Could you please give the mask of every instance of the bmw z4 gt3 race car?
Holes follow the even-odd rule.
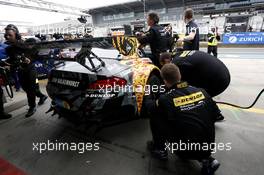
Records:
[[[159,69],[151,63],[150,59],[144,58],[137,48],[138,45],[137,38],[121,36],[123,37],[84,39],[80,40],[47,42],[42,44],[42,46],[53,48],[56,47],[65,47],[72,46],[79,47],[80,51],[75,57],[75,61],[68,61],[58,62],[56,67],[50,72],[48,80],[47,89],[48,94],[52,101],[52,106],[49,111],[54,110],[60,117],[64,117],[73,121],[82,122],[96,122],[107,121],[112,123],[125,120],[139,118],[144,116],[146,112],[143,103],[145,94],[153,93],[153,89],[160,92],[161,84]]]

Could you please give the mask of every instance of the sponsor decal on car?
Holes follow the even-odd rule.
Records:
[[[77,87],[75,88],[79,87],[80,82],[71,80],[64,79],[58,78],[53,78],[51,82],[63,85],[74,87]]]

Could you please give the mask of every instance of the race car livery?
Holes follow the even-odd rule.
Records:
[[[47,88],[48,94],[52,100],[52,108],[60,117],[74,118],[80,121],[88,121],[101,120],[102,116],[107,116],[104,114],[114,114],[120,110],[124,112],[122,118],[126,118],[126,115],[132,114],[137,117],[142,116],[144,95],[150,92],[146,85],[151,84],[150,80],[156,82],[158,86],[160,81],[159,74],[159,69],[151,63],[150,59],[140,57],[137,51],[138,42],[136,38],[121,36],[123,37],[105,38],[100,38],[70,41],[64,42],[60,41],[41,43],[46,47],[66,47],[78,44],[81,49],[74,59],[77,61],[66,61],[55,63],[56,67],[50,72]]]

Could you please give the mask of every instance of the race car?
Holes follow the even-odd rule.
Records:
[[[137,38],[121,36],[119,37],[96,38],[90,39],[83,39],[68,41],[57,41],[41,43],[42,47],[59,47],[63,48],[68,47],[81,47],[79,53],[75,56],[74,61],[62,61],[55,63],[56,67],[50,72],[48,79],[47,90],[48,94],[52,101],[52,108],[48,111],[53,111],[60,116],[75,122],[82,123],[96,122],[105,123],[116,123],[132,119],[136,119],[147,116],[143,103],[145,94],[154,93],[151,88],[155,85],[156,92],[161,86],[161,81],[159,69],[151,63],[150,59],[143,57],[142,53],[137,49],[138,43]]]

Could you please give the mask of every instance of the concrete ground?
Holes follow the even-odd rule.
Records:
[[[26,104],[27,106],[27,101],[25,97],[25,92],[22,90],[21,90],[17,92],[16,92],[14,88],[13,89],[13,96],[15,97],[11,98],[10,98],[6,92],[6,90],[4,90],[5,98],[5,102],[4,106],[5,112],[7,112],[8,113],[25,106]]]
[[[146,149],[146,141],[151,139],[148,120],[138,120],[123,124],[107,128],[97,133],[95,141],[99,143],[100,150],[96,151],[88,151],[83,154],[73,151],[46,151],[41,154],[33,150],[33,143],[50,141],[54,143],[65,142],[86,143],[91,142],[91,138],[84,134],[83,129],[73,125],[63,119],[58,119],[58,117],[45,114],[49,107],[49,101],[45,105],[38,107],[38,111],[32,118],[26,119],[24,118],[27,108],[26,106],[19,108],[11,113],[15,116],[9,120],[0,121],[0,156],[10,162],[30,175],[70,175],[74,174],[79,175],[93,174],[100,175],[188,175],[198,175],[200,170],[199,164],[195,161],[183,161],[178,158],[171,155],[169,162],[162,162],[152,158]],[[261,97],[255,107],[250,110],[244,110],[233,108],[228,106],[220,105],[221,110],[226,118],[226,122],[216,123],[216,143],[231,143],[232,150],[228,151],[219,151],[213,156],[220,161],[221,166],[215,175],[258,175],[263,174],[264,170],[263,164],[264,160],[264,97]],[[264,88],[264,49],[244,49],[219,49],[219,56],[228,67],[232,76],[232,80],[229,88],[220,96],[216,98],[216,101],[224,101],[246,106],[252,103],[258,92]]]

